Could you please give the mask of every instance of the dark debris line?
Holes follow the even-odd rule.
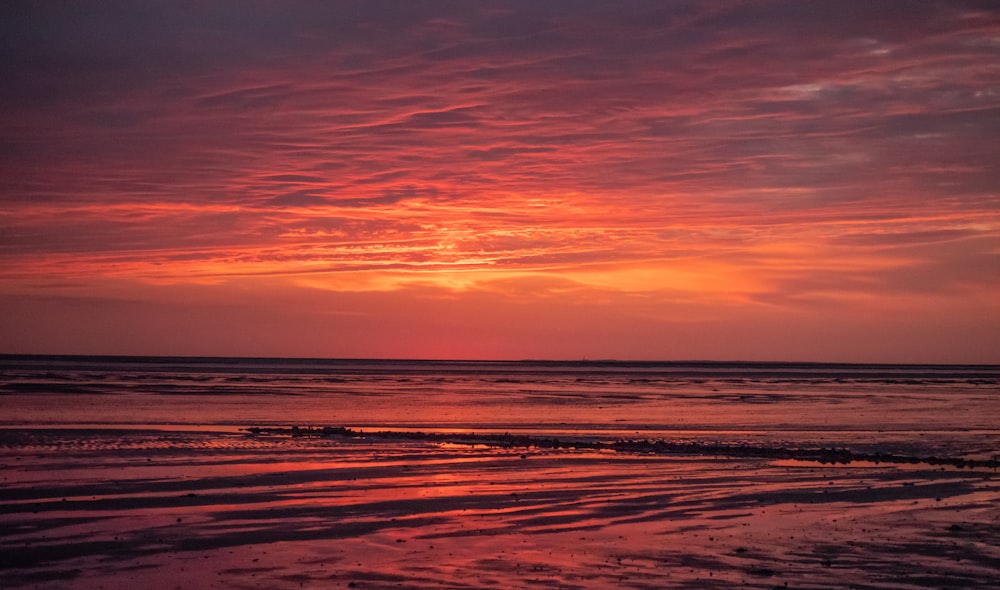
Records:
[[[254,427],[240,429],[255,435],[283,435],[297,437],[365,439],[372,440],[418,441],[515,448],[610,450],[624,453],[666,455],[702,455],[800,460],[831,464],[849,464],[853,462],[864,462],[898,464],[922,464],[974,469],[979,468],[997,469],[1000,465],[1000,455],[989,459],[968,459],[930,456],[926,457],[901,455],[886,453],[860,453],[838,448],[794,448],[758,446],[742,444],[719,444],[640,439],[620,440],[611,442],[575,440],[509,434],[437,433],[390,431],[365,432],[344,427]]]

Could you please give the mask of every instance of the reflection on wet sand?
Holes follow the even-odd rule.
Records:
[[[647,587],[863,587],[874,588],[987,587],[1000,577],[1000,547],[995,534],[1000,511],[997,474],[993,470],[919,466],[829,466],[747,457],[644,455],[604,451],[474,447],[425,441],[333,440],[221,433],[7,430],[0,437],[0,578],[11,588],[229,588],[380,587],[435,588],[538,586],[568,588]]]

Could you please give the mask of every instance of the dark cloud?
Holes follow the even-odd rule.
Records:
[[[329,204],[331,202],[326,197],[315,194],[315,191],[310,189],[303,189],[279,195],[269,200],[267,204],[271,206],[284,207],[317,207]]]
[[[300,174],[275,174],[262,177],[261,180],[282,183],[299,184],[303,183],[308,184],[322,184],[326,182],[326,179],[322,177]]]

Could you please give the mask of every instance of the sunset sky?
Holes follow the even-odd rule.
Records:
[[[1000,362],[1000,4],[994,1],[770,1],[252,2],[3,2],[0,16],[0,352],[342,357],[795,360],[885,362]]]

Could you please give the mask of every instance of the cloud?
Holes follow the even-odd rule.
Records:
[[[331,203],[326,197],[316,195],[314,189],[303,189],[279,195],[268,201],[268,206],[287,207],[320,207]]]
[[[303,183],[308,184],[322,184],[326,183],[326,179],[321,177],[301,174],[273,174],[262,177],[261,180],[282,183],[299,184]]]
[[[888,247],[907,246],[917,244],[930,244],[958,240],[981,235],[980,233],[970,229],[942,229],[936,230],[908,232],[873,233],[862,233],[848,234],[837,237],[834,242],[839,244],[859,246]]]
[[[982,244],[1000,235],[997,134],[1000,130],[1000,14],[991,2],[896,3],[774,1],[762,3],[510,2],[217,2],[195,5],[117,2],[68,6],[9,1],[0,8],[0,139],[4,161],[0,175],[0,277],[43,278],[53,283],[89,275],[161,281],[216,280],[239,275],[285,277],[388,273],[366,284],[405,285],[403,277],[473,290],[509,273],[547,273],[544,278],[631,293],[669,293],[672,301],[698,296],[748,304],[812,301],[816,306],[889,300],[903,292],[923,296],[914,268],[954,303],[976,289],[994,293]]]

